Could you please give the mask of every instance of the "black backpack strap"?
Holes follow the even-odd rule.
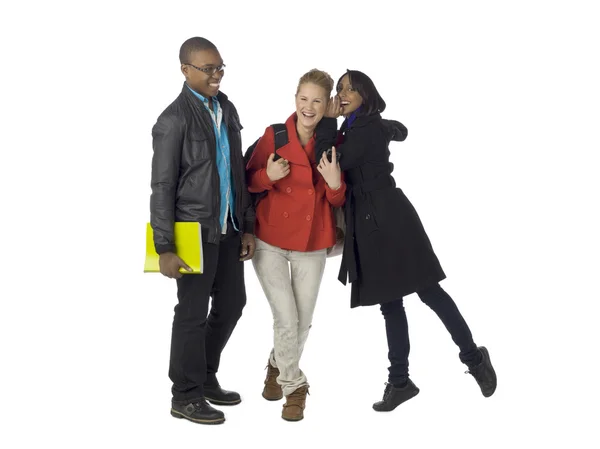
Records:
[[[270,126],[274,129],[274,136],[275,146],[274,150],[275,154],[274,160],[281,158],[275,151],[288,143],[288,137],[287,128],[285,124],[274,124]],[[244,155],[244,160],[246,165],[247,165],[251,157],[260,138],[259,138],[249,147]],[[263,197],[267,195],[267,191],[256,193],[250,193],[254,205],[255,207]]]
[[[274,129],[275,151],[288,143],[288,139],[287,128],[285,124],[274,124],[270,126]],[[246,165],[247,165],[251,157],[260,138],[259,138],[247,149],[243,156],[244,161]],[[275,161],[280,157],[275,153]]]
[[[280,124],[275,124],[271,125],[274,130],[275,150],[279,149],[288,143],[288,139],[287,128],[285,124],[278,123]]]

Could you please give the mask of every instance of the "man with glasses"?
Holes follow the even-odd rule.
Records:
[[[162,112],[152,130],[153,148],[150,207],[155,249],[160,256],[160,270],[163,275],[176,279],[178,303],[175,307],[172,331],[169,376],[172,382],[172,416],[206,424],[224,423],[224,413],[208,404],[233,405],[242,401],[238,393],[221,389],[216,376],[222,352],[245,306],[244,263],[254,255],[254,212],[246,184],[241,144],[241,124],[235,107],[220,90],[225,66],[216,46],[204,38],[194,37],[183,43],[180,50],[180,62],[185,81],[180,95]],[[177,221],[200,222],[202,231],[204,269],[202,274],[180,274],[180,268],[189,271],[189,266],[176,255],[173,228]],[[209,314],[209,297],[212,301]]]

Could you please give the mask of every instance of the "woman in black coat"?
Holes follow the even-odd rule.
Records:
[[[381,115],[386,105],[371,79],[360,71],[349,70],[337,82],[337,95],[316,130],[317,156],[323,160],[335,158],[343,171],[347,185],[345,209],[346,235],[339,276],[341,283],[351,282],[351,307],[379,304],[385,320],[390,362],[389,377],[382,400],[372,405],[376,411],[391,411],[403,402],[417,395],[419,390],[409,378],[408,370],[409,340],[407,320],[403,304],[403,297],[415,292],[439,317],[460,349],[459,357],[469,368],[485,397],[492,396],[496,387],[496,376],[486,347],[476,347],[469,328],[453,300],[439,285],[445,275],[416,211],[401,189],[397,188],[392,174],[393,166],[389,160],[389,144],[391,140],[402,141],[407,137],[407,129],[400,122],[382,119]],[[345,119],[338,133],[336,117],[343,115]]]

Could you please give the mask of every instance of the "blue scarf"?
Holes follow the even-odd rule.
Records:
[[[361,110],[362,106],[363,105],[361,105],[347,118],[347,127],[350,127],[357,117],[357,112],[359,112]]]

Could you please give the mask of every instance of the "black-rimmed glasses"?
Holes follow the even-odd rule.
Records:
[[[188,65],[210,76],[214,75],[216,72],[220,72],[223,71],[226,66],[225,64],[222,64],[218,66],[200,67],[198,67],[192,64],[188,63],[184,63],[184,65]]]

